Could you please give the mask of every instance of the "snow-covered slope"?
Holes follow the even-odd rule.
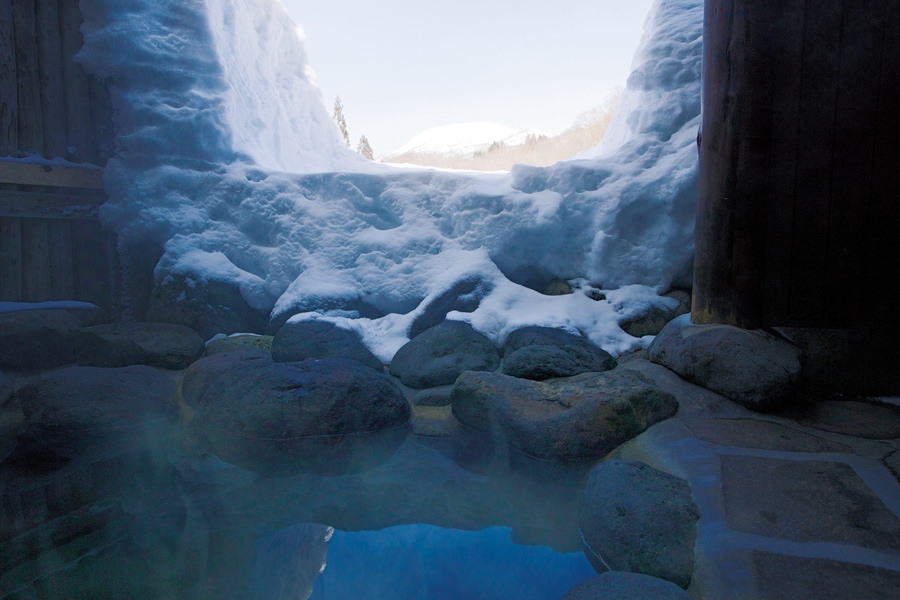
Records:
[[[617,117],[619,134],[592,157],[543,168],[519,166],[510,173],[478,174],[404,169],[369,163],[344,150],[306,63],[302,41],[275,0],[83,0],[85,47],[79,58],[90,72],[112,76],[120,155],[108,164],[104,181],[111,200],[100,211],[105,224],[118,230],[122,247],[150,238],[166,249],[155,273],[159,280],[173,273],[234,283],[250,306],[276,314],[302,312],[302,318],[328,318],[356,331],[382,359],[389,360],[429,302],[463,279],[480,279],[485,295],[475,313],[450,313],[449,318],[466,320],[499,343],[514,328],[527,324],[574,327],[615,354],[648,342],[629,337],[616,323],[650,304],[666,303],[655,295],[691,257],[697,178],[695,139],[699,118],[702,0],[659,0],[654,4],[625,94],[631,100]],[[568,296],[545,296],[520,284],[536,277],[571,279],[582,288]],[[353,307],[362,305],[383,316],[361,319]],[[605,289],[607,301],[591,300],[587,287]]]
[[[494,143],[502,143],[507,146],[515,146],[525,143],[529,135],[539,137],[546,134],[535,128],[520,131],[493,122],[472,122],[446,125],[429,129],[417,135],[385,157],[386,162],[394,157],[412,153],[429,154],[442,154],[450,156],[470,156],[477,151],[484,152]]]

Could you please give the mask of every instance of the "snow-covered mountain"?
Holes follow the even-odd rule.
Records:
[[[452,124],[431,128],[415,136],[383,159],[388,162],[393,158],[406,154],[442,154],[450,156],[469,156],[478,151],[485,152],[495,141],[511,147],[525,143],[529,135],[539,137],[547,134],[538,129],[532,128],[520,131],[494,122],[469,122]]]

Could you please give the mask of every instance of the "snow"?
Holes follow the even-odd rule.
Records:
[[[489,290],[474,313],[450,313],[449,318],[465,320],[500,344],[516,326],[541,325],[573,328],[615,354],[645,346],[649,340],[632,338],[617,323],[648,305],[668,303],[658,295],[692,256],[697,177],[696,133],[699,126],[700,68],[703,3],[699,0],[659,0],[654,4],[609,140],[578,158],[545,168],[517,166],[509,173],[477,173],[401,168],[367,162],[345,148],[306,59],[301,30],[291,23],[276,0],[130,0],[125,8],[119,0],[82,0],[85,46],[78,58],[89,72],[111,77],[119,153],[107,166],[104,183],[111,200],[100,209],[104,224],[118,230],[121,247],[152,239],[166,250],[156,269],[157,281],[179,272],[234,284],[251,307],[278,315],[327,319],[358,332],[377,356],[387,362],[408,337],[409,326],[433,299],[463,279],[478,278]],[[547,296],[534,290],[553,279],[570,280],[576,289],[570,296]],[[592,300],[601,289],[607,300]]]
[[[494,143],[502,143],[507,146],[524,145],[529,135],[539,137],[546,134],[538,129],[532,128],[520,131],[492,122],[472,122],[452,124],[431,128],[415,136],[399,148],[387,155],[386,159],[409,153],[433,153],[454,156],[470,156],[476,151],[484,152]]]

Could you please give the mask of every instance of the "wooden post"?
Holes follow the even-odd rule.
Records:
[[[49,231],[47,220],[39,219],[21,219],[22,239],[22,300],[28,302],[38,302],[50,299],[51,282],[50,274]]]
[[[900,216],[897,205],[900,122],[896,108],[900,99],[900,18],[883,0],[707,0],[704,39],[704,103],[692,319],[700,323],[728,323],[751,329],[766,326],[837,327],[899,319],[886,292],[900,275]]]
[[[48,223],[48,246],[51,288],[50,297],[56,300],[74,300],[74,272],[72,239],[71,235],[72,221],[66,220],[55,220]]]
[[[0,0],[0,157],[7,156],[15,156],[18,149],[18,113],[15,41],[12,5],[10,0]]]

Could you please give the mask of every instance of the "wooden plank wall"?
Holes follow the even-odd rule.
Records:
[[[900,135],[900,55],[900,17],[883,0],[707,0],[704,47],[704,110],[700,159],[700,192],[697,226],[693,321],[727,323],[753,329],[762,326],[847,327],[865,324],[900,324],[900,314],[889,304],[900,270],[900,203],[896,202],[900,156],[896,141]]]
[[[97,168],[54,167],[24,164],[11,160],[36,156],[49,159],[60,157],[72,163],[86,163],[103,167],[113,152],[112,110],[106,83],[88,75],[73,59],[83,44],[80,28],[82,21],[78,0],[0,0],[0,301],[86,300],[102,306],[115,318],[118,310],[116,235],[101,229],[97,216],[98,207],[106,200]]]

